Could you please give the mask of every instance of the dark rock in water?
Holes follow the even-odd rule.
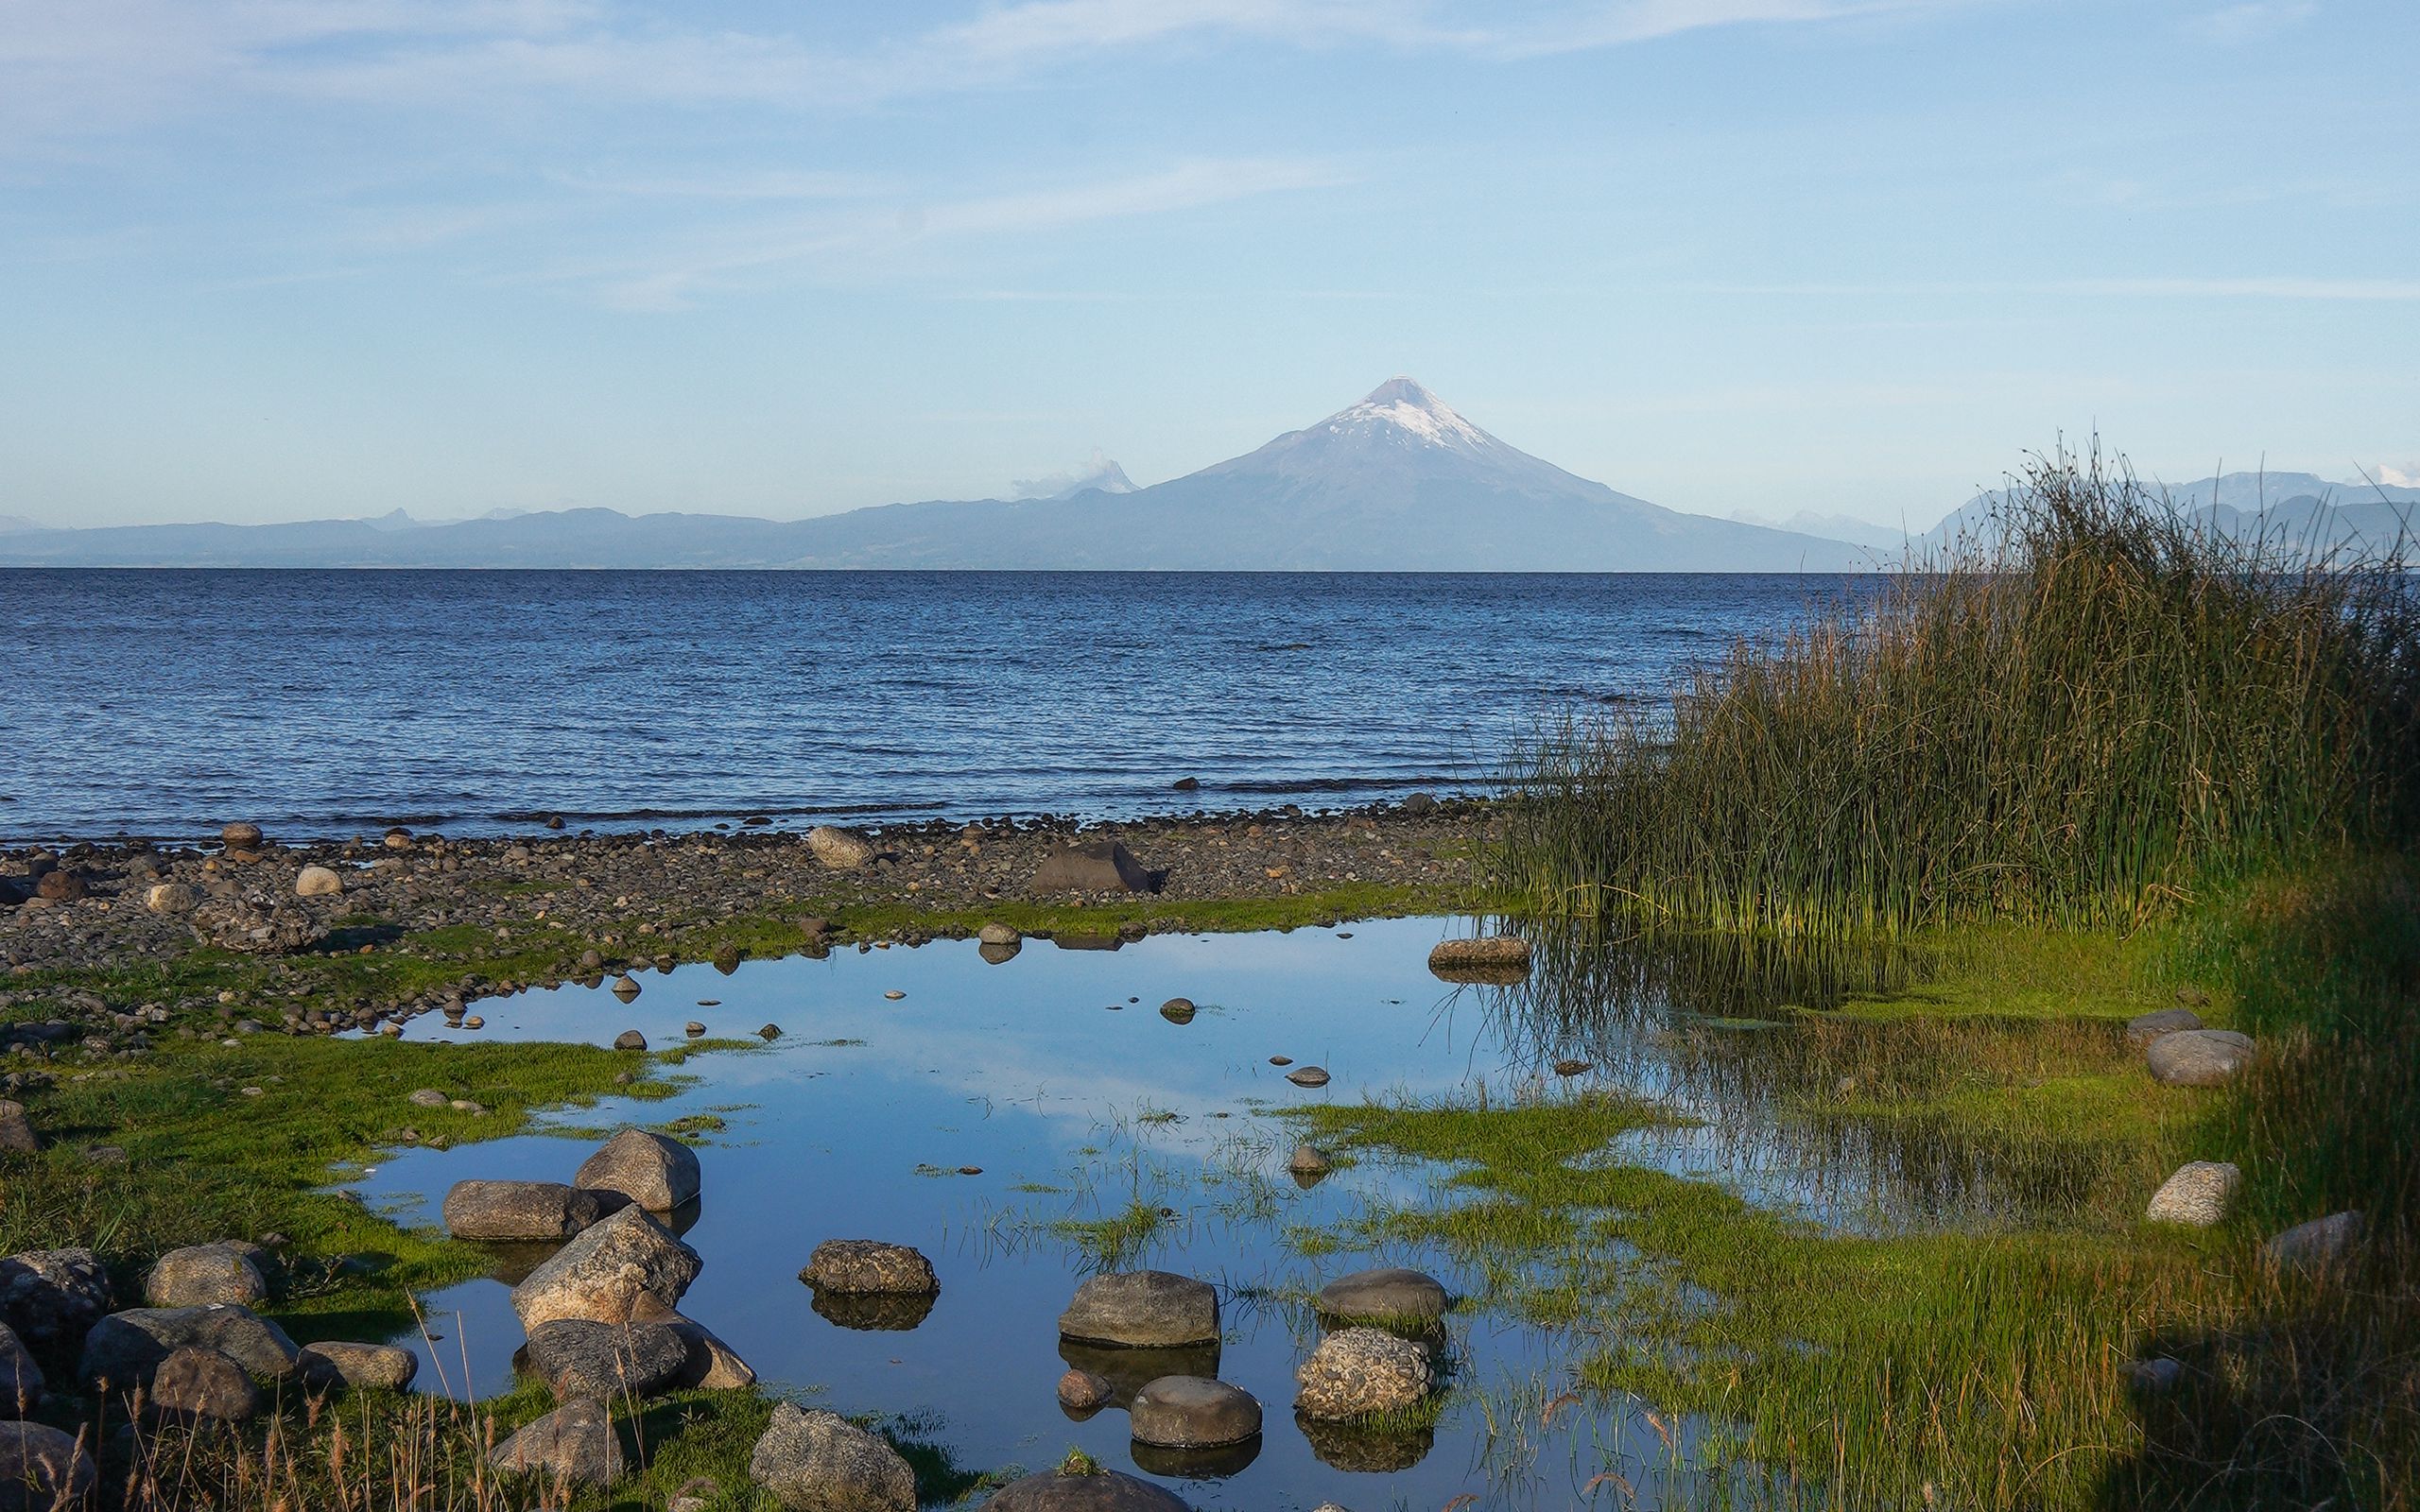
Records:
[[[1202,785],[1198,778],[1188,776],[1178,780],[1171,785],[1174,791],[1189,792],[1198,791]]]
[[[1552,1068],[1559,1076],[1569,1077],[1584,1074],[1593,1068],[1593,1063],[1585,1060],[1565,1058],[1557,1060]]]
[[[805,1411],[788,1401],[774,1406],[771,1421],[751,1453],[750,1476],[789,1512],[917,1512],[916,1486],[912,1469],[888,1442],[827,1411]]]
[[[2222,1084],[2250,1063],[2254,1055],[2254,1042],[2247,1037],[2232,1031],[2202,1029],[2170,1031],[2152,1040],[2146,1054],[2152,1077],[2169,1086],[2210,1087]]]
[[[1162,1017],[1174,1023],[1184,1024],[1191,1022],[1197,1014],[1197,1006],[1188,999],[1178,997],[1170,1000],[1162,1005],[1160,1012]]]
[[[166,1309],[134,1309],[113,1314],[100,1320],[86,1336],[78,1375],[89,1385],[106,1384],[114,1393],[148,1385],[159,1366],[178,1349],[197,1346],[227,1355],[252,1375],[268,1379],[288,1379],[300,1373],[300,1350],[278,1325],[239,1305],[223,1304]]]
[[[1494,980],[1511,972],[1515,980],[1526,976],[1531,965],[1531,951],[1529,942],[1516,936],[1496,936],[1441,941],[1431,952],[1427,963],[1432,973],[1447,980],[1461,981],[1470,973],[1479,973],[1478,980]]]
[[[1357,1271],[1331,1281],[1314,1298],[1316,1310],[1326,1316],[1346,1321],[1423,1327],[1443,1316],[1449,1303],[1448,1292],[1439,1280],[1422,1272],[1398,1266]]]
[[[97,1470],[93,1456],[81,1447],[76,1436],[46,1425],[26,1421],[0,1422],[0,1508],[22,1509],[26,1512],[48,1512],[54,1508],[87,1506],[97,1484]]]
[[[12,1330],[0,1323],[0,1418],[23,1418],[38,1404],[44,1389],[45,1378],[39,1365]]]
[[[768,1022],[760,1027],[757,1033],[759,1038],[768,1041],[778,1040],[783,1032],[777,1024]]]
[[[1169,1449],[1206,1449],[1240,1443],[1258,1436],[1263,1424],[1260,1403],[1242,1388],[1208,1377],[1172,1376],[1152,1380],[1137,1392],[1129,1407],[1132,1435],[1136,1443]]]
[[[1295,1085],[1308,1089],[1315,1089],[1326,1086],[1331,1079],[1329,1074],[1322,1067],[1314,1065],[1299,1066],[1287,1073],[1287,1079]]]
[[[1181,1480],[1218,1480],[1239,1474],[1255,1462],[1264,1445],[1264,1438],[1257,1434],[1233,1444],[1200,1447],[1174,1447],[1156,1445],[1136,1439],[1130,1442],[1129,1452],[1136,1469],[1150,1475]]]
[[[994,965],[1003,964],[1014,958],[1022,951],[1022,941],[997,943],[988,941],[980,942],[977,948],[979,957],[987,963]]]
[[[1056,1392],[1058,1400],[1068,1412],[1088,1415],[1108,1404],[1113,1397],[1112,1384],[1107,1378],[1094,1372],[1071,1367],[1061,1376]]]
[[[2127,1022],[2125,1031],[2128,1043],[2142,1047],[2168,1033],[2201,1029],[2204,1025],[2198,1014],[2182,1007],[2152,1011],[2136,1017]]]
[[[0,1259],[0,1317],[39,1358],[49,1358],[62,1366],[72,1365],[88,1331],[115,1305],[106,1268],[90,1248],[65,1248],[25,1252]]]
[[[621,1477],[624,1460],[606,1403],[583,1397],[570,1400],[514,1433],[491,1454],[490,1463],[496,1468],[576,1485],[605,1486]]]
[[[1425,1459],[1434,1447],[1434,1428],[1426,1424],[1410,1426],[1319,1418],[1297,1411],[1294,1421],[1321,1463],[1355,1474],[1394,1473],[1410,1469]]]
[[[417,1375],[418,1358],[408,1349],[389,1345],[335,1341],[320,1341],[302,1348],[302,1364],[306,1381],[318,1385],[341,1384],[358,1389],[404,1390]]]
[[[929,1260],[914,1247],[871,1240],[832,1240],[817,1246],[799,1279],[821,1291],[847,1294],[928,1295],[939,1290],[938,1280]]]
[[[998,1490],[984,1504],[987,1512],[1188,1512],[1185,1503],[1160,1486],[1118,1471],[1097,1469],[1072,1475],[1050,1471],[1026,1476]]]
[[[1217,1378],[1221,1361],[1221,1347],[1217,1341],[1171,1348],[1136,1348],[1091,1343],[1062,1337],[1057,1352],[1068,1367],[1102,1377],[1110,1384],[1112,1403],[1121,1406],[1129,1404],[1144,1385],[1165,1376],[1184,1375]]]
[[[258,1413],[261,1401],[260,1391],[239,1363],[216,1349],[189,1346],[175,1349],[157,1366],[145,1404],[154,1419],[187,1423],[210,1420],[235,1423],[248,1421]]]
[[[1127,942],[1115,934],[1097,935],[1061,933],[1051,937],[1054,947],[1063,951],[1116,952]]]
[[[706,1025],[700,1021],[688,1021],[684,1025],[684,1034],[689,1038],[694,1039],[701,1037],[706,1033]]]
[[[583,1161],[573,1178],[575,1187],[616,1193],[652,1212],[666,1212],[680,1207],[700,1194],[700,1168],[695,1153],[676,1140],[648,1131],[626,1127]]]
[[[648,1042],[643,1033],[635,1029],[629,1029],[618,1034],[612,1048],[622,1051],[645,1051],[648,1047]]]
[[[1216,1290],[1201,1281],[1162,1271],[1141,1270],[1095,1276],[1082,1282],[1060,1320],[1060,1332],[1065,1338],[1129,1347],[1173,1347],[1218,1340],[1219,1307]]]
[[[736,946],[726,943],[717,948],[712,957],[711,964],[717,972],[726,976],[735,973],[741,962],[741,954]]]
[[[651,1310],[672,1311],[703,1266],[700,1257],[634,1204],[584,1230],[513,1288],[511,1301],[527,1331],[560,1318],[582,1318],[610,1323],[624,1323]]]
[[[607,1324],[569,1317],[544,1324],[530,1332],[524,1352],[527,1371],[545,1382],[560,1401],[587,1396],[609,1401],[651,1397],[669,1387],[688,1364],[690,1345],[671,1328],[652,1323]]]
[[[1148,892],[1156,890],[1154,880],[1120,842],[1105,840],[1064,846],[1046,857],[1030,883],[1034,892]]]
[[[581,1190],[562,1182],[473,1179],[457,1182],[445,1194],[441,1217],[450,1235],[461,1239],[515,1242],[562,1240],[578,1234],[627,1202],[621,1194]]]
[[[938,1299],[938,1292],[922,1293],[861,1294],[817,1290],[810,1297],[811,1311],[835,1326],[859,1332],[909,1332],[919,1327],[930,1314]]]

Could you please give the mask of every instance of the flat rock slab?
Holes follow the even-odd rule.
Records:
[[[616,1193],[652,1212],[667,1212],[700,1196],[700,1168],[695,1152],[676,1140],[643,1129],[624,1128],[584,1161],[574,1177],[574,1187]]]
[[[872,1240],[832,1240],[817,1246],[799,1279],[815,1288],[845,1295],[930,1295],[940,1290],[937,1276],[928,1259],[913,1247]]]
[[[1186,1504],[1166,1489],[1123,1472],[1102,1469],[1087,1474],[1066,1475],[1051,1471],[1024,1477],[998,1490],[985,1504],[988,1512],[1187,1512]]]
[[[1141,1444],[1176,1449],[1202,1449],[1241,1443],[1261,1434],[1263,1414],[1259,1402],[1244,1389],[1214,1379],[1193,1376],[1169,1376],[1150,1382],[1136,1394],[1129,1409],[1132,1436]]]
[[[560,1241],[579,1233],[629,1201],[621,1193],[579,1189],[567,1183],[548,1181],[472,1179],[457,1182],[445,1194],[441,1216],[448,1232],[456,1238],[503,1242]]]
[[[2208,1228],[2221,1222],[2242,1179],[2238,1167],[2228,1162],[2194,1161],[2182,1166],[2156,1191],[2145,1212],[2148,1220]]]
[[[2152,1077],[2168,1085],[2187,1087],[2211,1087],[2222,1084],[2251,1062],[2255,1052],[2254,1041],[2247,1036],[2225,1030],[2197,1029],[2168,1032],[2150,1041],[2146,1056]]]
[[[805,1411],[787,1401],[775,1405],[770,1423],[754,1447],[750,1461],[750,1476],[789,1512],[917,1512],[916,1487],[912,1469],[887,1441],[827,1411]]]
[[[2124,1028],[2128,1043],[2138,1047],[2146,1045],[2164,1035],[2175,1032],[2196,1030],[2204,1028],[2204,1022],[2196,1013],[2185,1008],[2169,1008],[2143,1014],[2129,1021]]]
[[[1066,1338],[1129,1347],[1170,1347],[1213,1342],[1219,1338],[1219,1309],[1216,1291],[1204,1282],[1163,1271],[1145,1270],[1097,1276],[1084,1281],[1060,1320],[1060,1332]]]
[[[1432,1323],[1443,1315],[1451,1300],[1444,1286],[1433,1277],[1409,1268],[1389,1267],[1365,1270],[1334,1280],[1317,1294],[1314,1306],[1323,1315],[1349,1321],[1417,1326]]]
[[[1046,857],[1036,871],[1030,885],[1034,892],[1149,892],[1156,890],[1153,876],[1118,842],[1105,840],[1062,847]]]

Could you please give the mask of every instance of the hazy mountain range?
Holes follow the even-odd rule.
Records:
[[[1488,435],[1409,378],[1392,379],[1352,406],[1245,455],[1161,484],[1138,489],[1106,455],[1067,474],[1018,482],[1016,498],[898,504],[791,522],[679,511],[631,516],[610,509],[496,510],[474,519],[424,522],[406,514],[258,525],[206,524],[56,529],[0,515],[0,565],[502,568],[767,568],[1847,572],[1887,565],[1910,542],[1905,532],[1838,515],[1716,518],[1674,511],[1579,477]],[[2373,546],[2394,537],[2420,489],[2346,489],[2303,473],[2233,473],[2169,490],[2179,507],[2231,531],[2269,530],[2331,545]],[[1999,495],[1985,492],[1913,541],[1919,549],[1962,535],[1974,541]]]
[[[2321,555],[2332,553],[2383,554],[2411,540],[2412,525],[2420,523],[2420,489],[2369,483],[2335,484],[2310,473],[2238,472],[2181,485],[2148,485],[2198,524],[2246,540],[2262,539],[2283,548]],[[2004,495],[1995,490],[1973,498],[1922,538],[1924,545],[1938,545],[1954,540],[1985,550],[1995,544],[1994,515]]]

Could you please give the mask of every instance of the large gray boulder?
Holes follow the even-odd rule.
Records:
[[[176,1350],[191,1347],[213,1349],[229,1357],[252,1375],[275,1381],[295,1377],[301,1372],[300,1349],[277,1324],[233,1303],[178,1308],[128,1310],[104,1317],[86,1336],[78,1376],[88,1384],[121,1391],[148,1386],[158,1367]]]
[[[550,1241],[567,1238],[583,1230],[628,1201],[620,1194],[584,1190],[558,1181],[467,1179],[454,1184],[443,1200],[442,1218],[448,1232],[456,1238],[502,1242]]]
[[[770,1423],[754,1447],[750,1463],[750,1476],[789,1512],[915,1512],[917,1502],[913,1470],[888,1442],[827,1411],[805,1411],[786,1401],[775,1405]]]
[[[2156,1192],[2147,1207],[2146,1217],[2151,1221],[2203,1227],[2212,1227],[2224,1219],[2229,1205],[2242,1179],[2238,1166],[2228,1162],[2192,1161],[2179,1168]]]
[[[2169,1032],[2150,1041],[2147,1053],[2149,1068],[2155,1079],[2169,1085],[2185,1087],[2213,1087],[2225,1082],[2252,1061],[2255,1046],[2251,1038],[2227,1030],[2196,1029]]]
[[[1297,1413],[1316,1419],[1345,1419],[1404,1410],[1421,1401],[1435,1386],[1435,1373],[1427,1351],[1422,1346],[1380,1330],[1356,1327],[1326,1335],[1297,1372]]]
[[[261,1392],[241,1365],[217,1349],[189,1346],[174,1349],[157,1367],[144,1405],[155,1419],[189,1423],[208,1421],[242,1423],[256,1416],[261,1406]]]
[[[1096,1276],[1082,1282],[1059,1323],[1063,1337],[1091,1342],[1130,1347],[1171,1347],[1216,1341],[1219,1335],[1219,1307],[1215,1289],[1199,1280],[1153,1269]]]
[[[28,1415],[40,1400],[45,1386],[45,1379],[39,1365],[12,1330],[0,1323],[0,1418],[22,1418]]]
[[[1053,1470],[1024,1477],[996,1491],[985,1504],[986,1512],[1187,1512],[1186,1504],[1170,1492],[1149,1482],[1117,1471],[1097,1469],[1081,1473],[1063,1473]]]
[[[1240,1443],[1258,1435],[1262,1429],[1263,1413],[1258,1401],[1240,1387],[1210,1378],[1174,1375],[1149,1382],[1134,1397],[1129,1410],[1132,1437],[1141,1444],[1174,1449],[1206,1449]]]
[[[605,1486],[621,1477],[624,1460],[607,1404],[593,1399],[579,1397],[533,1420],[505,1440],[491,1455],[490,1463],[500,1469],[542,1476],[560,1484]]]
[[[302,1347],[301,1361],[306,1381],[320,1386],[340,1384],[357,1389],[405,1390],[416,1377],[419,1358],[408,1349],[389,1345],[337,1341],[322,1341]]]
[[[1425,1273],[1402,1267],[1383,1267],[1356,1272],[1331,1281],[1317,1294],[1314,1306],[1323,1316],[1347,1321],[1418,1328],[1436,1322],[1447,1310],[1450,1297],[1442,1282]]]
[[[2146,1046],[2158,1038],[2170,1033],[2202,1029],[2204,1025],[2197,1014],[2187,1008],[2173,1007],[2146,1013],[2131,1019],[2124,1027],[2128,1043],[2138,1047]]]
[[[247,1306],[266,1300],[270,1292],[259,1260],[263,1253],[257,1246],[233,1241],[180,1247],[162,1255],[147,1276],[146,1300],[153,1308],[180,1308],[228,1302]]]
[[[2261,1246],[2261,1257],[2273,1266],[2304,1270],[2321,1270],[2348,1260],[2360,1242],[2363,1229],[2362,1214],[2349,1210],[2299,1225],[2274,1235]]]
[[[43,1512],[86,1506],[97,1485],[97,1469],[92,1455],[82,1448],[76,1437],[58,1429],[29,1421],[0,1421],[0,1512]]]
[[[703,1266],[699,1255],[634,1205],[587,1228],[532,1271],[511,1293],[512,1303],[527,1332],[563,1317],[621,1324],[650,1310],[673,1311]]]
[[[624,1128],[588,1158],[575,1173],[574,1187],[617,1194],[651,1212],[667,1212],[700,1196],[700,1172],[696,1153],[674,1139],[639,1128]]]
[[[1059,847],[1045,858],[1032,879],[1031,887],[1035,892],[1148,892],[1155,890],[1155,880],[1118,841],[1102,840]]]
[[[928,1295],[939,1290],[937,1276],[928,1259],[913,1247],[870,1240],[832,1240],[817,1246],[799,1279],[815,1288],[848,1295]]]
[[[0,1318],[37,1354],[63,1364],[72,1362],[88,1331],[115,1305],[106,1269],[93,1251],[83,1247],[24,1252],[0,1259]]]
[[[547,1384],[560,1401],[587,1396],[609,1401],[649,1398],[672,1387],[689,1362],[689,1343],[670,1327],[653,1323],[609,1324],[565,1317],[530,1330],[523,1356],[527,1370]]]

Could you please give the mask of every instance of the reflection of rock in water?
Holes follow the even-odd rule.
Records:
[[[508,1286],[517,1286],[537,1268],[562,1247],[562,1242],[534,1242],[521,1243],[487,1242],[479,1245],[479,1249],[490,1258],[490,1275]]]
[[[907,1332],[914,1330],[925,1320],[937,1301],[938,1294],[844,1294],[818,1288],[811,1297],[812,1311],[838,1326],[857,1331]]]
[[[1308,1190],[1325,1179],[1332,1172],[1332,1167],[1306,1168],[1289,1165],[1288,1174],[1298,1188]]]
[[[1527,981],[1530,974],[1527,969],[1496,966],[1474,965],[1432,967],[1432,973],[1441,980],[1451,984],[1500,987],[1512,987]]]
[[[1256,1460],[1264,1441],[1262,1435],[1256,1435],[1239,1443],[1202,1449],[1173,1449],[1132,1441],[1130,1447],[1134,1467],[1148,1474],[1173,1479],[1218,1479],[1239,1473]]]
[[[1218,1377],[1221,1347],[1216,1342],[1171,1348],[1127,1348],[1085,1343],[1062,1336],[1059,1345],[1060,1357],[1070,1366],[1098,1374],[1111,1382],[1113,1405],[1130,1407],[1135,1393],[1148,1383],[1167,1376]]]
[[[648,1214],[676,1236],[684,1234],[696,1227],[702,1213],[701,1198],[693,1198],[666,1212]]]
[[[984,941],[978,944],[978,954],[985,962],[995,965],[1005,963],[1017,955],[1021,949],[1021,942],[1012,940]]]
[[[1318,1419],[1297,1412],[1294,1419],[1318,1459],[1328,1466],[1352,1472],[1385,1473],[1407,1469],[1423,1461],[1434,1446],[1434,1426],[1377,1425]]]
[[[1116,935],[1063,935],[1054,936],[1052,942],[1060,950],[1114,952],[1121,949],[1126,940]]]

